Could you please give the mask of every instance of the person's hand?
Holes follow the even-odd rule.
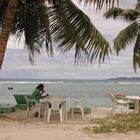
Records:
[[[43,90],[42,93],[45,93],[45,90]]]
[[[46,97],[50,96],[48,95],[50,94],[46,94]]]

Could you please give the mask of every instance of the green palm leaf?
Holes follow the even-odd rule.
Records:
[[[38,1],[30,0],[31,1],[25,0],[19,0],[18,7],[17,11],[15,16],[14,23],[12,30],[12,33],[15,34],[18,39],[20,39],[23,34],[25,37],[25,42],[27,47],[29,51],[29,57],[31,62],[33,62],[33,60],[32,58],[34,57],[35,53],[40,53],[40,50],[42,46],[44,46],[43,42],[44,44],[46,41],[46,46],[48,53],[53,54],[52,47],[51,37],[49,19],[47,12],[47,8],[42,4],[37,2]]]
[[[120,18],[126,21],[131,22],[131,24],[121,31],[120,32],[114,40],[114,50],[115,48],[117,55],[122,49],[124,50],[128,44],[135,40],[136,38],[136,42],[134,47],[133,56],[133,67],[136,73],[136,69],[140,67],[140,0],[137,0],[136,8],[134,9],[125,9],[117,8],[115,7],[108,10],[104,15],[106,18],[110,18],[111,17],[115,19],[118,18]]]
[[[136,10],[140,10],[140,0],[137,0],[136,9]]]
[[[132,22],[133,21],[137,19],[140,14],[140,11],[131,9],[126,9],[126,10],[121,8],[117,8],[116,7],[109,9],[104,15],[107,19],[113,17],[111,18],[117,19],[115,18],[120,18],[126,21]]]
[[[3,1],[4,0],[0,0],[0,7],[2,5]]]
[[[83,2],[84,1],[86,5],[88,3],[92,4],[92,3],[98,8],[96,9],[100,9],[104,6],[106,6],[106,8],[108,8],[113,7],[116,2],[118,6],[119,2],[119,0],[79,0]]]
[[[2,26],[5,19],[6,10],[8,5],[8,1],[10,0],[3,0],[5,1],[1,0],[0,1],[0,32],[2,30]]]
[[[30,62],[32,59],[37,52],[37,55],[45,42],[48,53],[52,55],[53,54],[52,47],[52,33],[56,42],[58,42],[58,48],[64,53],[70,50],[70,49],[74,49],[75,53],[75,61],[77,64],[79,57],[83,62],[87,59],[92,61],[98,58],[99,62],[103,62],[105,58],[111,51],[109,44],[91,22],[88,17],[69,0],[68,1],[64,0],[51,0],[47,1],[52,5],[48,7],[43,5],[44,0],[18,0],[18,4],[11,31],[12,34],[16,35],[16,38],[19,39],[23,36],[25,37],[25,45],[29,51]],[[117,0],[85,0],[85,3],[93,3],[97,8],[101,8],[105,5],[109,7],[114,4]],[[0,18],[0,31],[1,31],[3,23],[5,19],[5,13],[9,0],[0,0],[0,15],[2,15]]]
[[[56,6],[55,4],[55,9],[51,9],[51,16],[50,14],[52,32],[55,40],[58,44],[60,46],[58,46],[62,53],[64,53],[75,47],[75,58],[76,60],[80,58],[81,59],[83,55],[90,59],[91,63],[94,59],[99,58],[99,62],[102,61],[104,61],[105,56],[108,55],[109,52],[111,52],[110,47],[108,43],[105,39],[100,33],[93,25],[88,17],[79,9],[69,0],[65,1],[66,0],[58,0]]]
[[[140,34],[139,34],[136,40],[135,47],[134,45],[134,49],[133,53],[134,51],[133,56],[133,65],[135,72],[137,68],[140,68]]]
[[[139,33],[139,26],[137,22],[135,22],[131,24],[121,31],[120,32],[114,40],[114,49],[116,50],[117,54],[123,49],[124,50],[128,44],[135,40]]]

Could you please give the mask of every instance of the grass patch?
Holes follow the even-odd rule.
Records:
[[[96,119],[91,121],[91,122],[93,126],[91,128],[89,127],[84,128],[85,131],[89,133],[110,133],[114,132],[123,133],[132,132],[130,131],[138,132],[139,134],[140,130],[140,113],[138,114],[133,114],[121,116],[114,116],[101,119]]]

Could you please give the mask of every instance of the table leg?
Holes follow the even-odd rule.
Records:
[[[48,105],[48,103],[46,101],[44,104],[44,119],[48,118],[47,117]]]
[[[66,102],[64,102],[63,105],[63,120],[66,120],[67,122],[67,111]]]
[[[139,111],[139,100],[134,100],[135,108],[135,113],[138,113]]]

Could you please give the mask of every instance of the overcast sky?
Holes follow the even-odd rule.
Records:
[[[89,64],[85,66],[79,66],[75,69],[74,62],[74,56],[73,52],[69,52],[66,56],[60,56],[56,51],[56,53],[55,57],[51,58],[47,57],[47,52],[46,54],[43,50],[42,54],[36,57],[34,65],[31,65],[28,59],[28,53],[26,49],[24,49],[24,43],[22,40],[19,45],[15,44],[15,40],[12,38],[10,38],[8,44],[8,49],[7,49],[2,68],[0,72],[0,78],[21,79],[39,79],[37,78],[42,79],[40,78],[47,79],[101,79],[111,78],[122,77],[140,77],[140,70],[136,73],[134,72],[132,62],[133,44],[132,44],[124,51],[118,56],[115,55],[115,53],[112,57],[111,55],[109,60],[106,60],[104,64],[98,65],[98,63],[90,64]],[[98,29],[106,38],[110,43],[120,30],[127,26],[127,23],[121,21],[107,20],[106,20],[101,16],[102,12],[98,13],[97,13],[93,10],[93,6],[92,8],[88,6],[86,8],[81,5],[80,6],[86,13],[89,16],[93,23]],[[122,0],[122,5],[126,8],[134,6],[134,4],[135,0]]]

